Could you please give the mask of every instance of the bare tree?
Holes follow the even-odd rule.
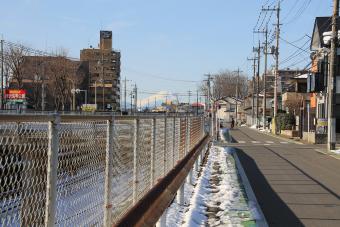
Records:
[[[294,99],[289,99],[285,101],[284,106],[285,107],[289,109],[287,110],[291,113],[295,114],[299,113],[300,108],[303,106],[303,98],[301,98],[299,99],[298,97]]]
[[[71,90],[75,85],[76,82],[74,78],[76,73],[75,66],[70,60],[65,57],[57,57],[49,62],[48,83],[48,89],[51,93],[53,98],[54,105],[56,110],[65,110],[66,105],[70,105]]]
[[[225,70],[220,72],[213,75],[212,92],[212,99],[216,100],[225,98],[226,97],[236,97],[236,86],[238,89],[238,98],[246,97],[247,93],[248,85],[247,77],[243,74],[238,75],[237,73],[227,70]],[[204,82],[200,87],[200,89],[203,93],[207,95],[208,91],[206,82]]]
[[[8,68],[9,68],[11,75],[11,80],[14,82],[13,85],[20,89],[23,88],[23,78],[24,80],[23,66],[25,55],[27,55],[27,48],[21,45],[10,45],[6,48],[5,53],[5,63]]]

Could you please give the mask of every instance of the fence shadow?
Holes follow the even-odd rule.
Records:
[[[272,188],[269,183],[264,176],[254,160],[243,151],[240,149],[235,149],[242,165],[248,178],[259,204],[263,212],[269,226],[304,226],[297,216],[293,212]]]

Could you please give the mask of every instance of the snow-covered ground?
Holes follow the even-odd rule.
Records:
[[[270,133],[271,132],[269,128],[268,130],[268,126],[266,129],[263,129],[263,126],[261,126],[258,128],[257,129],[257,125],[255,124],[249,127],[252,129],[253,129],[263,132]]]
[[[340,150],[332,150],[329,152],[340,155]]]
[[[168,210],[167,215],[167,226],[171,227],[184,226],[190,227],[203,226],[256,226],[255,221],[259,216],[254,204],[249,203],[236,169],[234,158],[226,148],[214,146],[210,149],[207,162],[203,167],[200,177],[197,179],[195,176],[195,187],[186,183],[185,206],[180,206],[175,200]]]

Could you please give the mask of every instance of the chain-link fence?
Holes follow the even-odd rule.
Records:
[[[78,116],[69,118],[64,116],[52,115],[23,117],[18,114],[18,119],[12,114],[7,121],[6,115],[0,115],[0,226],[105,226],[114,224],[163,177],[204,137],[204,117],[182,116],[160,116],[120,117],[104,116],[84,117]]]

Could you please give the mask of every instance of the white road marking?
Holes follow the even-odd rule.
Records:
[[[265,146],[269,146],[271,144],[264,144]]]
[[[279,142],[282,144],[288,144],[290,142],[282,141],[284,142]]]
[[[243,144],[247,142],[243,141],[238,141],[238,143],[239,143]]]
[[[252,141],[252,143],[256,143],[254,144],[260,143],[260,141]]]
[[[275,142],[271,141],[266,141],[266,143],[273,144]]]

